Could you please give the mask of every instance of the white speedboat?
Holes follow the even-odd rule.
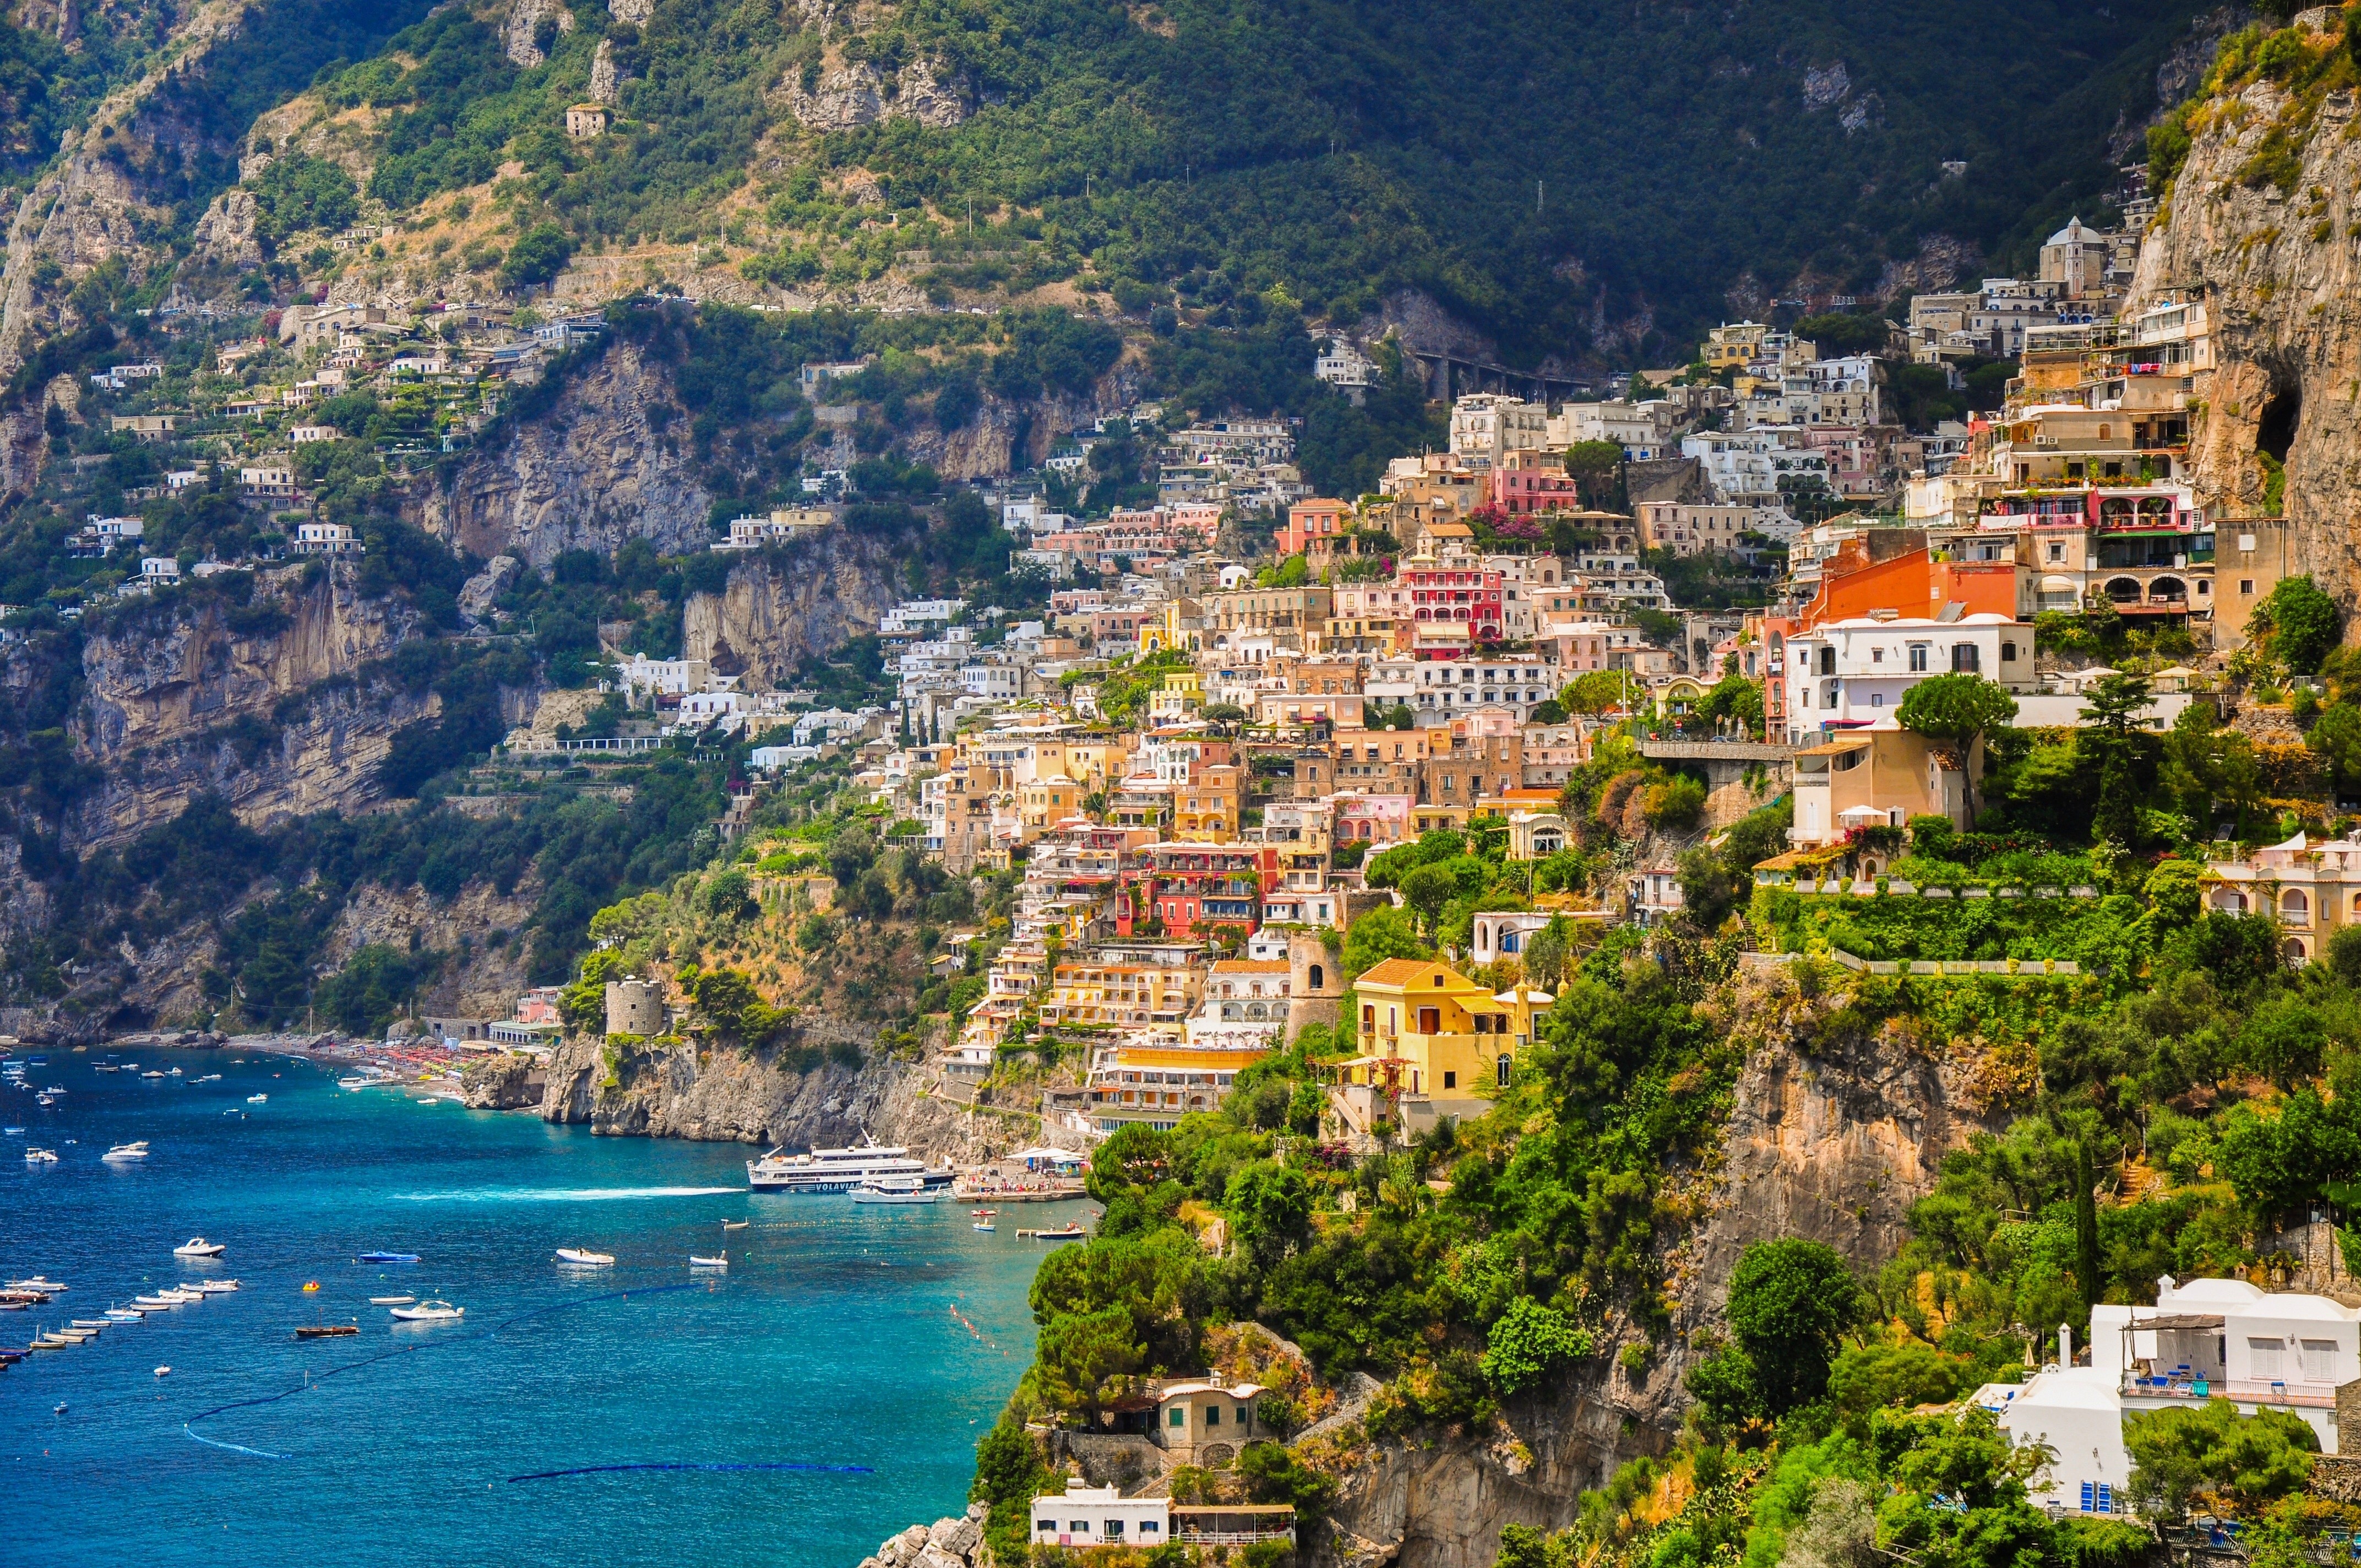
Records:
[[[747,1166],[752,1190],[812,1193],[845,1193],[878,1178],[913,1178],[928,1189],[949,1189],[953,1174],[949,1168],[930,1168],[910,1157],[906,1147],[872,1145],[858,1148],[818,1148],[794,1156],[775,1148]]]
[[[611,1255],[574,1248],[562,1247],[555,1250],[555,1257],[557,1261],[572,1265],[592,1266],[612,1266],[616,1260]]]
[[[104,1315],[106,1319],[118,1323],[131,1323],[142,1321],[145,1315],[142,1311],[133,1309],[110,1309]]]
[[[148,1070],[140,1075],[143,1080],[158,1080],[162,1079],[166,1076],[161,1070]]]
[[[851,1194],[852,1203],[868,1205],[928,1205],[936,1202],[946,1189],[928,1187],[921,1178],[914,1176],[889,1176],[871,1179],[855,1187]]]
[[[186,1297],[176,1289],[140,1295],[134,1298],[134,1306],[148,1310],[169,1310],[203,1298],[192,1294]]]
[[[222,1075],[215,1073],[201,1076],[190,1081],[198,1084],[219,1081]]]
[[[394,1307],[390,1313],[396,1320],[406,1321],[446,1321],[459,1320],[464,1314],[464,1310],[439,1299],[432,1299],[413,1306]]]
[[[149,1144],[144,1140],[112,1146],[103,1157],[106,1161],[123,1163],[144,1161],[149,1156]]]
[[[729,1263],[726,1253],[718,1256],[702,1256],[695,1255],[690,1255],[688,1261],[692,1268],[711,1269],[727,1269]]]
[[[172,1249],[174,1256],[186,1258],[210,1258],[221,1256],[226,1250],[225,1244],[212,1243],[201,1236],[192,1238],[182,1245]]]
[[[27,1164],[52,1164],[59,1163],[59,1157],[53,1150],[27,1146],[24,1157]]]
[[[338,1080],[338,1086],[343,1090],[355,1091],[369,1087],[377,1080],[360,1077],[350,1077]]]
[[[247,1103],[253,1104],[259,1104],[266,1103],[269,1097],[267,1092],[259,1092],[247,1097]]]
[[[412,1295],[395,1295],[390,1296],[368,1298],[370,1304],[392,1307],[413,1305],[417,1299]]]
[[[234,1278],[229,1279],[209,1280],[199,1282],[192,1287],[184,1287],[184,1288],[192,1288],[206,1295],[233,1293],[240,1289],[240,1282]]]
[[[13,1291],[29,1291],[53,1295],[66,1292],[70,1288],[65,1284],[48,1280],[45,1276],[37,1276],[30,1278],[7,1281],[5,1288]]]
[[[177,1067],[166,1070],[166,1077],[183,1077],[183,1070]]]

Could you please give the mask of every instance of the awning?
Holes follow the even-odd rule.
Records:
[[[2054,576],[2044,576],[2040,581],[2038,591],[2043,594],[2080,594],[2079,585],[2071,578]]]
[[[2225,1326],[2225,1318],[2219,1314],[2183,1313],[2180,1314],[2162,1314],[2151,1317],[2136,1317],[2124,1326],[2126,1331],[2145,1331],[2157,1330],[2178,1331],[2218,1330]]]

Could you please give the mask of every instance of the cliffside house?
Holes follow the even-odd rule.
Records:
[[[1391,959],[1366,970],[1354,984],[1359,1005],[1359,1036],[1367,1054],[1334,1066],[1339,1079],[1331,1102],[1347,1124],[1367,1124],[1372,1117],[1421,1129],[1440,1120],[1482,1115],[1490,1106],[1478,1091],[1509,1083],[1516,1056],[1530,1046],[1538,992],[1514,991],[1497,995],[1439,961]]]
[[[2315,1431],[2323,1454],[2338,1453],[2340,1405],[2361,1412],[2361,1310],[2316,1294],[2268,1293],[2241,1279],[2196,1279],[2179,1284],[2169,1275],[2159,1280],[2156,1306],[2102,1304],[2092,1310],[2092,1337],[2084,1365],[2074,1365],[2067,1329],[2059,1328],[2059,1358],[2022,1385],[1988,1384],[1972,1396],[2017,1443],[2046,1442],[2056,1455],[2036,1500],[2069,1513],[2110,1514],[2127,1511],[2123,1493],[2132,1469],[2123,1436],[2125,1416],[2225,1398],[2246,1415],[2268,1406],[2295,1413]]]

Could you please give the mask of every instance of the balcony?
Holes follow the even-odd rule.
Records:
[[[2144,1377],[2135,1374],[2125,1374],[2120,1390],[2125,1397],[2145,1399],[2202,1399],[2224,1397],[2235,1402],[2290,1408],[2334,1409],[2336,1401],[2333,1387],[2299,1382],[2293,1386],[2282,1380],[2218,1379],[2179,1377]]]

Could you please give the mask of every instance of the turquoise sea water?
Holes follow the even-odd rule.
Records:
[[[0,1089],[0,1123],[27,1131],[0,1141],[0,1280],[42,1273],[72,1288],[49,1307],[0,1314],[0,1345],[185,1278],[236,1277],[242,1287],[0,1372],[0,1559],[19,1562],[322,1565],[533,1563],[854,1564],[890,1531],[961,1508],[976,1440],[994,1418],[1032,1353],[1026,1292],[1040,1254],[1005,1211],[996,1234],[974,1233],[965,1205],[899,1209],[744,1191],[745,1147],[613,1138],[379,1090],[346,1092],[318,1065],[272,1056],[151,1051],[140,1066],[184,1071],[162,1082],[91,1069],[98,1057],[51,1050],[27,1080],[70,1091],[55,1110]],[[467,1310],[459,1326],[395,1325],[369,1295],[440,1296]],[[614,1254],[614,1268],[573,1271],[551,1261],[560,1245]],[[198,1234],[229,1246],[217,1264],[177,1261],[170,1248]],[[357,1337],[294,1343],[316,1309],[327,1321],[359,1321]],[[686,1260],[727,1244],[728,1277],[694,1283]],[[151,1141],[146,1166],[103,1165],[110,1143]],[[420,1253],[417,1266],[368,1266],[351,1260],[367,1249]],[[56,1148],[61,1164],[27,1168],[24,1144]]]

